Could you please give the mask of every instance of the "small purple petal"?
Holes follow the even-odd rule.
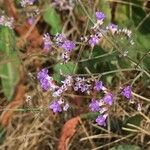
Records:
[[[102,115],[98,116],[96,119],[96,123],[101,126],[106,126],[106,117]]]
[[[102,12],[97,11],[95,14],[96,15],[96,19],[102,21],[104,20],[105,16],[106,15]]]
[[[128,99],[130,99],[132,97],[132,93],[131,86],[128,86],[124,87],[124,88],[121,93],[122,95]]]
[[[39,80],[44,78],[48,76],[48,69],[44,68],[45,69],[40,70],[37,75],[37,79]]]
[[[118,27],[117,25],[110,23],[112,24],[109,24],[107,28],[113,33],[113,34],[117,31]]]
[[[106,104],[111,105],[112,105],[113,101],[113,95],[111,93],[107,93],[104,97],[103,99]]]
[[[100,110],[99,101],[97,100],[92,99],[92,101],[89,105],[90,110],[94,112],[96,112]]]
[[[102,81],[95,81],[94,91],[95,90],[98,92],[103,89],[104,86],[103,85]]]
[[[71,52],[74,48],[75,50],[75,43],[74,42],[69,40],[65,40],[63,44],[62,43],[62,48],[67,52]]]
[[[57,102],[59,101],[54,101],[50,104],[49,108],[53,110],[51,111],[55,112],[53,113],[62,112],[62,110],[61,105]]]
[[[91,36],[88,42],[92,47],[96,45],[97,43],[98,45],[99,39],[96,35],[91,35]]]
[[[29,17],[27,21],[30,25],[34,25],[33,24],[35,20],[35,18],[31,17]]]

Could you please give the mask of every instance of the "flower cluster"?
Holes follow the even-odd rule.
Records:
[[[96,90],[98,92],[103,91],[104,95],[104,97],[103,98],[95,99],[94,97],[89,105],[90,110],[93,112],[99,112],[100,114],[96,119],[97,124],[103,126],[107,125],[106,124],[106,121],[108,114],[107,110],[109,110],[109,108],[113,103],[114,95],[113,97],[112,93],[108,92],[107,88],[103,86],[103,85],[102,81],[96,81],[95,83],[94,90]]]
[[[22,7],[25,7],[29,5],[33,5],[33,3],[37,0],[21,0],[20,4],[21,4]]]
[[[132,95],[131,86],[128,86],[124,87],[121,93],[122,95],[128,99],[131,99]]]
[[[97,124],[104,126],[106,125],[106,121],[108,114],[109,107],[112,106],[114,97],[112,93],[108,91],[108,89],[103,85],[102,81],[97,80],[89,82],[91,81],[89,80],[84,78],[78,77],[67,76],[63,81],[60,82],[63,84],[59,85],[56,85],[56,84],[51,76],[48,75],[48,70],[46,69],[42,69],[42,70],[38,72],[37,77],[40,83],[42,88],[46,91],[51,91],[52,93],[53,100],[49,107],[55,113],[65,111],[69,108],[69,104],[66,102],[64,102],[64,93],[68,91],[70,89],[74,89],[74,91],[84,93],[91,94],[92,96],[92,92],[96,91],[97,93],[102,92],[103,92],[104,95],[103,98],[95,99],[94,97],[89,105],[90,110],[93,112],[99,112],[100,114],[97,118],[96,120]],[[130,99],[131,97],[131,87],[129,86],[125,87],[124,87],[121,93],[125,98]]]
[[[94,80],[87,79],[83,77],[78,77],[66,76],[66,77],[62,82],[61,80],[61,85],[57,85],[57,84],[52,77],[48,75],[48,70],[46,69],[42,69],[42,70],[38,72],[37,77],[43,90],[47,91],[51,91],[53,99],[54,100],[50,103],[49,108],[55,113],[66,111],[69,107],[69,103],[64,101],[66,96],[65,96],[69,91],[70,90],[74,90],[75,92],[79,92],[91,95],[92,96],[93,94],[91,93],[96,92],[99,96],[99,94],[101,91],[104,96],[101,98],[98,96],[98,97],[100,98],[92,98],[91,102],[89,105],[90,110],[93,112],[99,112],[100,114],[96,119],[97,124],[103,126],[105,126],[109,108],[112,106],[114,99],[114,97],[112,93],[104,86],[102,81],[97,80],[93,81]],[[121,95],[128,99],[132,98],[131,97],[131,87],[129,86],[127,86],[122,89]]]
[[[7,17],[2,15],[1,17],[0,15],[0,25],[5,26],[11,29],[13,28],[13,24],[14,20],[12,17]]]
[[[73,92],[77,94],[86,94],[90,95],[92,99],[89,105],[90,110],[93,112],[98,112],[99,114],[95,121],[98,125],[102,126],[106,126],[106,122],[108,114],[108,112],[113,104],[114,100],[114,96],[112,92],[107,89],[104,85],[103,82],[95,79],[95,80],[88,78],[77,76],[73,77],[69,75],[70,76],[65,76],[65,79],[60,83],[62,84],[57,84],[52,77],[48,75],[48,71],[47,69],[43,69],[38,73],[37,77],[40,83],[42,88],[46,91],[51,91],[51,94],[54,100],[50,103],[49,107],[54,113],[58,113],[63,111],[67,111],[70,106],[68,102],[66,102],[67,94],[69,92]],[[118,26],[112,23],[105,27],[102,26],[105,19],[105,14],[101,12],[97,11],[95,14],[96,19],[96,23],[94,25],[91,29],[91,34],[80,38],[82,42],[92,47],[92,48],[96,45],[100,43],[100,42],[104,37],[105,36],[111,35],[111,37],[116,37],[116,35],[119,35],[123,33],[123,34],[126,38],[126,39],[130,39],[131,38],[131,31],[126,29],[118,29]],[[53,52],[55,53],[54,49],[60,50],[59,51],[60,56],[61,54],[61,60],[63,60],[63,62],[68,62],[70,58],[70,56],[76,47],[75,43],[72,41],[68,39],[62,34],[50,35],[49,33],[45,33],[43,37],[43,49],[47,52]],[[121,94],[124,97],[129,100],[132,96],[131,87],[127,86],[122,89]],[[129,40],[131,45],[134,44]]]
[[[124,37],[129,43],[127,44],[133,45],[134,43],[132,39],[131,38],[131,31],[126,29],[119,29],[118,26],[112,23],[109,24],[105,27],[102,26],[105,19],[105,14],[101,12],[97,11],[95,14],[96,20],[96,22],[92,28],[91,26],[91,32],[90,36],[89,34],[83,37],[81,37],[79,42],[81,42],[92,47],[92,48],[97,45],[104,39],[105,39],[105,36],[111,35],[110,38],[117,38],[120,40],[122,40],[123,39],[119,37],[120,35]],[[59,48],[60,51],[61,49],[61,53],[58,54],[62,56],[58,57],[65,62],[65,63],[69,61],[72,53],[73,51],[76,47],[75,42],[72,41],[67,39],[63,34],[61,34],[51,35],[50,37],[49,33],[45,33],[43,37],[43,49],[47,52],[53,52],[51,51],[55,48]],[[120,53],[124,56],[126,56],[128,52],[127,50],[127,52],[123,50],[122,51],[124,52]],[[122,42],[122,41],[118,43],[119,46]],[[115,40],[116,42],[119,40]],[[115,36],[112,36],[113,35]]]
[[[61,48],[61,57],[63,60],[63,62],[68,62],[69,58],[70,60],[70,55],[75,48],[76,46],[74,42],[70,40],[69,40],[62,34],[56,34],[53,38],[48,34],[50,33],[45,33],[47,34],[44,34],[43,38],[43,42],[44,44],[43,49],[47,51],[47,52],[51,50],[53,50],[51,49],[55,46],[59,48],[60,50]]]
[[[76,77],[75,79],[74,90],[77,91],[81,91],[82,93],[85,92],[89,94],[90,93],[90,89],[91,85],[87,83],[86,79],[84,78]]]

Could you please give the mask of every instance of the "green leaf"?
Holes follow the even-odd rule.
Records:
[[[126,145],[119,145],[109,149],[110,150],[141,150],[141,148],[135,145],[128,145],[124,144]]]
[[[61,25],[61,21],[60,17],[55,10],[55,9],[50,6],[48,6],[45,10],[44,15],[43,13],[43,18],[46,23],[51,26],[51,33],[54,34],[61,32],[62,26]]]
[[[73,62],[67,62],[69,63],[62,64],[60,63],[55,65],[54,68],[54,72],[55,70],[54,76],[53,76],[56,81],[60,82],[61,81],[61,77],[60,73],[65,74],[63,75],[72,74],[73,73],[75,65]]]
[[[139,45],[139,47],[141,47],[143,51],[144,51],[148,52],[150,49],[150,43],[149,38],[150,40],[150,34],[144,35],[139,32],[135,33],[137,34],[137,41]]]
[[[7,60],[6,63],[2,63],[0,66],[0,74],[1,82],[3,90],[4,93],[7,98],[8,101],[10,101],[14,93],[15,87],[19,79],[19,66],[20,62],[18,56],[17,57],[17,52],[15,50],[15,36],[13,32],[13,31],[6,27],[0,27],[0,51],[6,58],[5,57],[6,61],[8,58],[8,62]],[[10,58],[11,62],[9,61]]]
[[[82,114],[80,115],[81,119],[87,119],[90,120],[88,119],[93,120],[101,113],[97,112],[90,112],[88,113]]]
[[[125,121],[126,126],[128,123],[138,126],[140,126],[140,124],[143,118],[140,114],[135,115],[130,117],[128,117]]]

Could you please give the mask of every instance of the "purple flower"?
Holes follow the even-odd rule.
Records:
[[[106,15],[102,12],[97,11],[95,14],[96,15],[96,19],[102,21],[104,20],[105,16]]]
[[[75,43],[74,42],[69,40],[65,40],[63,44],[62,43],[62,48],[67,52],[71,52],[74,48],[75,50]]]
[[[103,98],[104,102],[109,105],[112,105],[113,101],[113,95],[111,93],[107,93]]]
[[[117,25],[110,23],[112,24],[109,24],[107,28],[113,33],[113,34],[117,31],[118,27]]]
[[[40,80],[47,77],[48,75],[48,69],[45,68],[43,69],[42,70],[38,72],[37,77],[38,80]]]
[[[75,79],[76,83],[75,81],[74,90],[76,91],[80,90],[81,92],[85,92],[89,93],[89,88],[90,90],[91,85],[87,84],[85,80],[85,78],[79,78],[79,77]]]
[[[40,80],[41,88],[47,91],[48,90],[49,90],[51,86],[49,80],[46,78],[44,78]]]
[[[97,43],[98,45],[99,39],[96,35],[91,35],[90,39],[89,40],[88,42],[93,48]]]
[[[94,90],[96,90],[98,92],[104,88],[102,81],[95,81]]]
[[[54,39],[57,46],[62,46],[62,45],[66,39],[64,35],[59,33],[57,33]]]
[[[99,115],[96,119],[96,123],[101,126],[106,126],[106,116],[104,115]]]
[[[47,91],[47,90],[51,90],[52,91],[58,88],[54,83],[53,80],[53,78],[48,75],[48,69],[44,69],[46,68],[42,69],[42,70],[38,72],[37,76],[37,80],[38,79],[40,83],[42,88]]]
[[[62,55],[63,62],[66,63],[69,61],[70,57],[70,53],[66,52],[63,52]]]
[[[128,99],[130,99],[132,95],[132,93],[131,86],[128,86],[124,87],[124,88],[121,93],[122,95]]]
[[[27,21],[30,25],[34,25],[33,24],[35,20],[35,18],[33,17],[29,17]]]
[[[89,107],[92,112],[96,112],[100,110],[99,101],[94,99],[92,99],[92,101],[89,105]]]
[[[62,110],[61,106],[58,101],[54,101],[50,104],[49,108],[53,110],[51,111],[55,112],[53,113],[62,112]]]

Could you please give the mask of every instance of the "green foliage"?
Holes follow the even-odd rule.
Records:
[[[111,11],[109,2],[105,0],[100,0],[99,3],[99,10],[103,12],[106,16],[105,21],[107,24],[111,22]]]
[[[144,9],[143,4],[144,6],[144,1],[138,0],[135,1],[125,0],[125,4],[123,3],[117,3],[117,8],[115,14],[115,21],[120,25],[123,27],[125,27],[130,28],[133,32],[135,45],[136,45],[135,47],[131,49],[127,47],[129,51],[128,56],[132,59],[138,62],[139,58],[138,57],[140,53],[140,58],[142,58],[145,53],[148,53],[150,48],[150,44],[149,40],[150,36],[150,27],[149,29],[150,23],[150,18],[148,12]],[[150,57],[149,58],[148,54],[146,58],[145,56],[141,63],[143,63],[143,66],[148,69],[149,69],[149,64],[150,62],[148,60]],[[125,67],[129,67],[129,63],[126,60],[120,59],[118,61],[120,65],[121,66]]]
[[[46,6],[43,16],[43,18],[46,23],[51,26],[51,33],[54,34],[61,32],[61,28],[62,29],[60,16],[58,14],[55,10],[55,9],[50,6],[48,6],[47,8]]]
[[[5,135],[6,131],[0,124],[0,145],[5,139]]]
[[[126,145],[119,145],[109,149],[110,150],[141,150],[141,148],[135,145],[128,145],[124,144]]]
[[[68,62],[64,64],[62,64],[60,63],[55,65],[54,68],[55,74],[54,72],[53,78],[58,82],[62,81],[61,80],[61,74],[59,73],[62,73],[64,75],[68,75],[73,73],[75,66],[76,65],[72,62]]]
[[[88,113],[82,114],[80,115],[81,119],[85,119],[90,120],[88,119],[94,120],[97,116],[98,118],[99,112],[90,112]]]
[[[9,60],[4,63],[0,64],[0,75],[3,91],[8,100],[9,101],[10,101],[13,95],[15,88],[15,86],[19,79],[19,66],[20,62],[18,56],[17,57],[17,52],[15,50],[15,36],[13,31],[6,27],[0,27],[0,50],[1,54],[5,56],[4,59],[0,59],[2,60],[7,60],[8,58],[12,61],[10,62]]]
[[[124,123],[125,125],[126,127],[128,123],[138,126],[140,126],[140,124],[143,118],[140,114],[138,114],[131,117],[128,117],[126,118]]]

